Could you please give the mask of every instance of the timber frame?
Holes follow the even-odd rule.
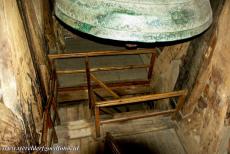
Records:
[[[106,101],[97,102],[93,102],[94,106],[95,118],[95,122],[96,136],[99,137],[100,137],[100,126],[101,124],[105,124],[117,122],[125,121],[143,118],[148,117],[156,116],[161,115],[165,115],[173,113],[172,118],[174,120],[175,120],[178,113],[182,108],[185,102],[185,99],[187,94],[187,90],[180,90],[182,91],[177,91],[159,94],[152,94],[139,96],[127,98],[118,99]],[[137,103],[141,103],[144,101],[150,101],[164,99],[168,98],[172,98],[173,97],[179,97],[177,104],[175,109],[171,109],[166,111],[152,112],[146,112],[145,114],[137,115],[126,117],[119,118],[108,120],[104,120],[100,121],[100,109],[104,107],[108,107],[122,105],[132,104]]]
[[[83,86],[71,88],[59,88],[59,92],[67,90],[76,89],[80,90],[86,88],[87,88],[88,92],[89,107],[91,111],[95,118],[95,123],[96,137],[100,137],[100,125],[103,124],[115,122],[124,121],[141,118],[162,115],[174,113],[172,117],[174,120],[178,112],[180,111],[184,104],[187,93],[187,90],[184,90],[159,94],[152,94],[146,95],[127,98],[122,98],[115,92],[110,88],[111,83],[105,83],[97,78],[97,77],[93,75],[93,72],[104,71],[109,71],[122,70],[133,69],[148,68],[148,73],[147,80],[140,81],[136,81],[136,84],[145,84],[149,85],[152,77],[153,69],[154,65],[157,55],[155,49],[139,49],[135,50],[113,51],[102,51],[73,53],[57,54],[49,54],[48,56],[52,64],[52,68],[54,68],[54,61],[57,59],[80,58],[85,58],[85,69],[77,70],[59,70],[55,72],[58,74],[71,74],[86,73],[87,81],[87,86]],[[136,115],[131,117],[127,117],[108,120],[100,121],[100,110],[106,112],[106,110],[102,108],[107,107],[122,105],[124,106],[128,104],[141,103],[144,101],[150,101],[171,98],[174,97],[179,97],[178,102],[175,109],[165,111],[157,112],[150,112],[143,115]],[[90,57],[102,56],[131,55],[137,55],[140,54],[152,54],[149,65],[135,65],[119,67],[94,68],[90,68]],[[107,100],[100,96],[93,88],[98,87],[98,86],[102,88],[107,91],[110,95],[114,97],[114,100]],[[121,85],[134,85],[133,81],[129,81],[131,82],[116,83],[114,84]],[[96,100],[97,96],[102,101],[98,102]],[[93,86],[92,81],[96,83]],[[116,110],[119,112],[119,109],[113,108]]]
[[[149,85],[152,77],[153,69],[155,61],[157,57],[157,53],[154,47],[150,49],[146,49],[128,50],[124,50],[114,51],[116,50],[108,51],[104,51],[84,52],[78,52],[59,54],[49,54],[48,56],[50,60],[50,61],[54,61],[58,59],[79,58],[84,58],[85,60],[85,69],[75,70],[57,70],[56,73],[59,74],[73,74],[86,73],[87,76],[87,70],[88,68],[90,72],[109,71],[123,70],[136,69],[140,69],[144,68],[148,69],[148,73],[147,78],[146,80],[133,80],[114,82],[110,82],[104,83],[110,87],[120,87],[136,85]],[[90,68],[90,57],[107,56],[128,55],[139,55],[142,54],[151,54],[150,64],[149,65],[143,64],[145,65],[131,65],[119,67],[108,67],[94,68]],[[80,85],[75,87],[67,87],[61,88],[63,87],[58,87],[58,92],[63,92],[67,91],[74,92],[86,89],[90,91],[89,86],[89,82],[87,79],[87,84]],[[90,85],[94,88],[100,87],[102,86],[94,85]]]
[[[55,123],[57,123],[57,125],[60,125],[60,118],[58,112],[57,105],[57,98],[58,92],[57,88],[58,86],[56,73],[54,65],[53,64],[52,65],[53,61],[51,61],[51,75],[49,83],[49,91],[45,108],[43,114],[43,127],[41,139],[41,145],[49,146],[49,148],[52,144],[53,143],[57,143],[58,141],[58,139],[55,128]]]

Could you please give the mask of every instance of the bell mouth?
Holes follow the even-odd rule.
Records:
[[[131,0],[125,0],[113,1],[107,0],[101,1],[87,0],[89,1],[81,0],[56,0],[55,11],[56,16],[62,21],[71,27],[79,31],[101,38],[122,41],[151,43],[160,42],[166,42],[186,39],[197,35],[205,31],[212,23],[212,12],[210,4],[208,0],[184,0],[176,4],[176,0],[169,2],[166,6],[165,1],[160,2],[159,0],[155,1],[146,0],[142,2],[135,1],[132,3],[127,3]]]

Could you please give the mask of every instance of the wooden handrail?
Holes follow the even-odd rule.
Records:
[[[95,124],[96,136],[99,137],[100,137],[100,124],[105,124],[115,122],[125,121],[130,120],[142,118],[146,117],[155,116],[173,113],[172,119],[175,119],[176,116],[179,111],[183,106],[185,102],[185,99],[187,94],[187,90],[179,90],[181,91],[177,91],[159,94],[153,94],[141,96],[134,97],[128,98],[119,99],[107,101],[97,102],[95,102],[95,109],[94,107],[95,115]],[[145,101],[156,100],[171,98],[172,97],[179,97],[178,102],[176,106],[176,109],[173,109],[165,111],[148,113],[140,115],[136,115],[132,116],[119,118],[101,121],[100,120],[100,108],[105,107],[115,106],[119,105],[123,105],[141,102]]]
[[[153,70],[156,59],[157,55],[153,53],[152,52],[151,60],[150,58],[150,63],[148,73],[148,80],[151,80],[152,78]]]
[[[108,71],[124,70],[133,69],[149,68],[150,65],[127,65],[129,66],[124,66],[110,67],[92,68],[91,67],[90,72]],[[80,69],[82,70],[58,70],[56,71],[58,75],[59,74],[73,74],[82,73],[86,73],[86,70],[84,69]]]
[[[108,82],[104,82],[108,87],[112,88],[121,87],[132,86],[136,86],[145,85],[145,86],[149,85],[149,81],[147,80],[132,80],[128,81],[126,80],[124,81]],[[60,92],[74,91],[85,90],[88,88],[86,84],[84,84],[74,87],[59,87],[58,90]],[[95,85],[91,85],[93,89],[97,89],[102,87],[97,84],[93,84]]]
[[[140,115],[134,115],[129,117],[125,117],[113,119],[105,120],[100,121],[100,124],[106,124],[116,122],[126,121],[131,120],[143,118],[148,117],[162,115],[173,113],[177,112],[176,111],[176,109],[172,109],[172,110],[163,111],[159,112],[155,112],[147,113]]]
[[[145,54],[155,53],[157,52],[152,49],[139,49],[135,50],[128,50],[112,51],[102,51],[86,52],[77,52],[73,53],[57,54],[50,54],[47,56],[51,59],[59,59],[74,58],[89,57],[102,56],[106,56],[123,55],[128,55]]]
[[[50,85],[48,95],[48,99],[46,104],[45,109],[43,113],[43,127],[41,140],[42,144],[41,142],[42,145],[50,146],[52,141],[57,142],[58,142],[57,133],[56,135],[55,126],[54,127],[55,123],[56,120],[59,125],[60,123],[60,118],[58,112],[56,102],[57,104],[57,80],[55,70],[53,67],[51,70],[50,83]],[[48,130],[51,129],[52,129],[52,133],[49,142],[48,139]],[[51,111],[50,113],[51,108],[51,106],[54,111],[54,117],[51,117]]]
[[[186,97],[188,92],[188,90],[185,90],[185,91],[184,95],[180,96],[178,102],[176,106],[176,110],[174,115],[172,117],[173,120],[175,120],[178,112],[181,110],[185,102]]]
[[[96,104],[97,107],[106,107],[120,105],[130,104],[140,102],[154,100],[166,99],[167,98],[175,97],[183,95],[186,95],[187,91],[186,90],[182,90],[180,91],[171,92],[160,94],[153,94],[149,95],[139,96],[134,97],[126,98],[119,99],[106,101],[98,102]]]
[[[89,105],[89,107],[91,110],[94,105],[93,102],[93,90],[91,84],[90,69],[89,62],[89,58],[87,57],[85,57],[85,63],[86,75],[87,81],[88,95]]]

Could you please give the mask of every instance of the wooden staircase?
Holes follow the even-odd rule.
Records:
[[[83,118],[70,121],[62,121],[61,126],[56,126],[58,141],[57,145],[66,146],[75,146],[79,147],[78,153],[86,154],[97,153],[104,153],[105,146],[105,142],[112,138],[119,141],[118,144],[124,145],[123,144],[121,139],[125,138],[128,140],[134,136],[139,135],[143,135],[146,137],[136,137],[142,146],[157,142],[154,140],[159,138],[158,135],[148,142],[148,135],[153,135],[154,137],[155,132],[166,131],[158,134],[167,134],[162,139],[162,146],[169,151],[173,151],[171,147],[177,147],[175,153],[184,153],[183,149],[175,132],[176,124],[171,120],[171,116],[175,119],[184,104],[187,90],[182,90],[159,94],[147,93],[149,94],[143,93],[138,95],[126,96],[121,96],[109,86],[112,83],[107,83],[98,78],[93,72],[103,71],[124,70],[129,69],[148,68],[148,74],[147,79],[144,83],[149,86],[152,74],[153,65],[156,57],[156,53],[154,49],[146,49],[128,51],[130,50],[118,51],[102,51],[79,53],[53,54],[49,55],[51,63],[54,67],[54,61],[58,59],[79,58],[84,58],[85,66],[85,70],[74,70],[56,71],[57,74],[65,74],[86,73],[88,98],[83,109],[87,116],[80,116]],[[149,65],[139,65],[119,67],[95,68],[90,68],[89,62],[89,58],[97,56],[138,55],[140,54],[151,54],[152,56]],[[169,99],[171,98],[178,98],[175,108],[164,111],[151,110],[146,104],[163,99]],[[101,95],[97,91],[96,87],[99,87],[110,95],[109,99]],[[75,115],[79,113],[77,111],[70,113],[66,111],[66,113],[61,113],[60,117],[67,115]],[[64,91],[69,88],[58,88],[59,92]],[[138,110],[132,110],[131,107],[137,105]],[[175,144],[168,143],[171,140],[176,140]],[[150,149],[151,145],[149,148],[151,154],[155,149]],[[143,82],[138,81],[138,84],[143,85]],[[123,83],[117,83],[121,88]],[[167,138],[171,133],[172,139]],[[63,150],[63,153],[71,153],[71,151],[67,152]],[[124,151],[127,149],[123,147]],[[146,143],[142,143],[143,140]],[[158,152],[160,148],[158,146]]]
[[[59,143],[55,145],[64,146],[79,146],[78,154],[94,154],[98,153],[100,154],[108,152],[108,139],[112,137],[119,149],[121,149],[122,153],[127,153],[127,148],[125,148],[137,143],[137,151],[142,149],[150,153],[156,151],[159,153],[165,153],[169,152],[173,154],[177,154],[179,153],[184,154],[186,153],[178,137],[176,132],[177,128],[177,124],[168,116],[160,116],[156,117],[149,117],[113,123],[105,124],[101,125],[101,138],[95,138],[95,134],[94,121],[81,120],[62,123],[62,125],[56,127]],[[111,119],[114,119],[126,116],[130,116],[144,114],[144,112],[151,112],[149,111],[137,111],[135,112],[119,113],[115,113]],[[107,115],[102,115],[103,119],[111,118],[111,116]],[[72,153],[70,152],[66,152],[62,151],[62,153]],[[131,148],[135,151],[135,147],[135,146]],[[61,151],[57,152],[61,154]],[[109,132],[109,137],[107,136]],[[109,148],[114,148],[113,146]]]

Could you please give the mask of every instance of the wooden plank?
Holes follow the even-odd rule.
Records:
[[[98,107],[106,107],[119,105],[130,104],[144,101],[157,100],[168,98],[180,96],[185,94],[186,92],[186,90],[180,90],[182,91],[177,91],[165,93],[159,94],[153,94],[141,96],[126,98],[125,98],[114,100],[105,101],[101,102],[97,102],[96,105]]]
[[[42,140],[41,142],[43,142],[40,144],[47,145],[47,141],[48,131],[48,125],[46,121],[48,120],[48,114],[47,109],[43,114],[43,124],[42,137],[41,136]]]
[[[112,87],[123,87],[128,86],[143,85],[149,85],[149,81],[145,80],[130,80],[132,81],[128,80],[130,81],[126,81],[112,82],[105,82],[106,85],[111,88]],[[58,90],[59,92],[72,91],[85,90],[87,89],[87,85],[83,84],[85,85],[81,85],[74,87],[59,87]],[[100,88],[100,86],[98,85],[92,85],[92,87],[93,89],[98,88]]]
[[[78,109],[79,115],[79,120],[82,120],[86,118],[85,115],[85,108],[89,109],[88,108],[88,106],[84,106],[84,103],[80,103],[78,106],[79,110]]]
[[[118,118],[114,119],[106,120],[101,121],[100,124],[105,124],[117,122],[132,120],[137,119],[144,118],[148,117],[155,116],[163,115],[173,113],[177,110],[173,109],[171,110],[159,112],[145,113],[147,114],[136,115],[128,117]]]
[[[151,49],[139,49],[137,50],[128,50],[114,51],[116,50],[112,51],[103,51],[87,52],[79,52],[67,53],[68,51],[67,52],[66,50],[66,54],[50,54],[47,56],[51,59],[56,59],[73,58],[89,57],[102,56],[106,56],[123,55],[128,55],[143,54],[147,54],[156,52]]]
[[[92,68],[91,67],[90,72],[107,71],[113,71],[120,70],[135,69],[148,68],[151,66],[149,65],[128,65],[128,66],[112,67],[106,67],[102,68],[104,67],[98,68]],[[73,74],[82,73],[86,73],[86,70],[58,70],[57,72],[56,70],[57,74]]]
[[[172,119],[175,120],[178,113],[182,108],[184,105],[185,101],[188,91],[186,91],[184,95],[180,96],[176,106],[176,111],[174,115],[173,113]]]
[[[89,58],[87,57],[86,56],[85,61],[86,74],[87,80],[88,93],[89,107],[90,109],[92,105],[92,91],[91,82],[90,71],[89,62]]]
[[[106,99],[105,99],[101,96],[95,91],[93,91],[95,96],[101,100],[102,101],[106,101]],[[111,111],[105,108],[103,110],[101,107],[100,111],[105,112],[103,113],[113,115]]]
[[[83,118],[88,121],[91,120],[91,114],[92,110],[89,109],[88,104],[84,103],[82,103],[83,114]],[[80,109],[79,111],[81,111]]]
[[[59,102],[59,106],[63,105],[64,104],[70,103],[71,104],[75,101],[80,101],[87,100],[88,98],[87,90],[75,90],[73,91],[67,91],[59,92],[58,100]],[[141,85],[135,86],[135,85],[133,86],[127,86],[115,87],[111,87],[112,90],[119,94],[119,96],[131,95],[142,94],[148,94],[152,92],[150,87],[146,85]],[[101,88],[94,89],[100,96],[104,98],[112,96],[110,94],[100,87]],[[101,101],[103,101],[102,99]]]
[[[97,83],[108,92],[115,98],[119,98],[121,97],[112,90],[105,84],[101,81],[96,78],[93,74],[90,74],[91,79],[95,81]]]
[[[71,121],[62,123],[62,125],[60,126],[56,126],[57,130],[61,131],[61,130],[65,131],[63,130],[75,130],[82,129],[88,127],[92,126],[91,125],[90,123],[85,120],[79,120],[75,121]]]
[[[152,53],[152,54],[149,67],[148,74],[148,80],[151,80],[152,79],[152,75],[155,62],[156,58],[156,53]]]
[[[58,126],[56,127],[58,136],[60,138],[66,138],[71,139],[82,138],[87,137],[92,135],[92,131],[91,129],[92,127],[91,123],[87,122],[84,120],[77,120],[79,121],[75,121],[64,123],[64,125],[62,126]]]
[[[57,85],[58,87],[56,78],[55,76],[55,80],[54,93],[54,97],[52,105],[52,107],[55,112],[56,121],[57,125],[60,125],[61,122],[59,114],[57,107],[57,94],[58,96],[57,91]]]
[[[79,105],[73,105],[66,107],[67,109],[65,110],[67,110],[66,114],[67,118],[66,120],[67,122],[74,121],[78,120],[79,118],[78,114],[79,110]]]
[[[99,108],[95,106],[95,125],[96,133],[96,137],[100,137],[100,112]]]
[[[83,128],[85,129],[81,129],[76,131],[70,131],[68,132],[70,140],[71,139],[82,138],[91,136],[92,134],[91,128]]]
[[[127,136],[136,134],[145,133],[149,132],[162,130],[164,129],[168,129],[176,127],[176,124],[172,121],[170,117],[162,115],[162,116],[153,117],[149,117],[138,119],[137,119],[126,121],[116,123],[112,123],[106,124],[101,126],[102,135],[105,136],[106,132],[110,132],[114,137],[123,136]],[[121,117],[120,114],[121,113],[115,114],[119,116],[114,116],[116,117]],[[138,114],[144,114],[143,112],[139,112]],[[130,116],[129,113],[128,116]],[[123,115],[122,115],[123,117],[125,116]]]
[[[98,93],[94,90],[93,92],[95,96],[101,100],[102,101],[106,101],[106,99],[104,98]]]
[[[58,110],[59,114],[61,115],[60,118],[61,124],[62,124],[67,121],[67,107],[60,107]]]

